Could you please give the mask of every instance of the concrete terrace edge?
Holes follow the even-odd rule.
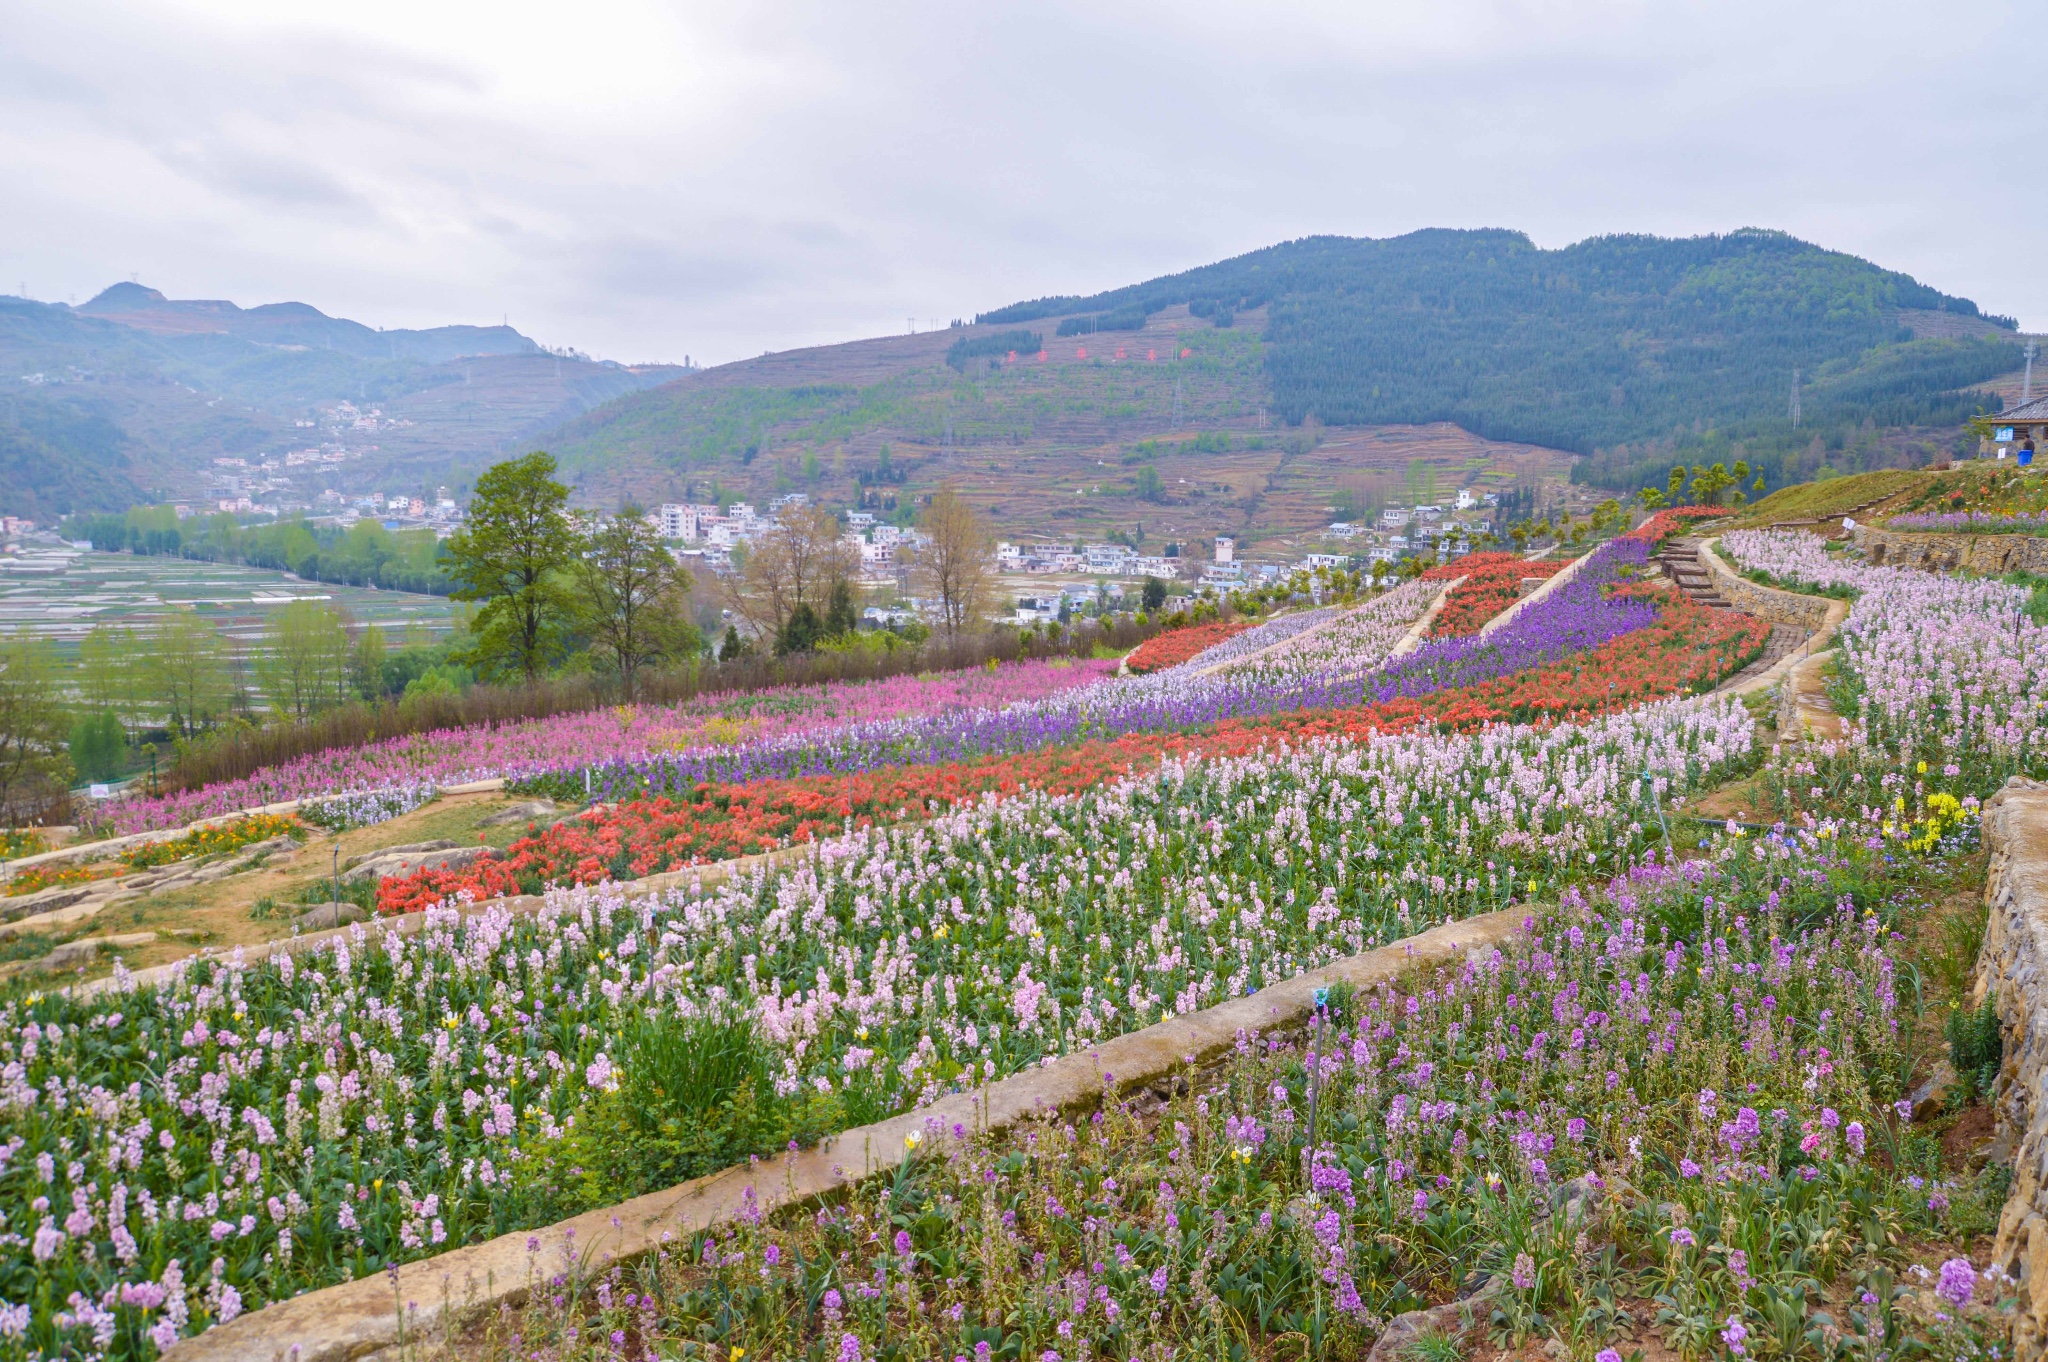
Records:
[[[1430,629],[1448,601],[1453,591],[1465,581],[1464,576],[1447,580],[1424,612],[1388,652],[1381,665],[1407,655],[1421,647],[1428,637]]]
[[[1485,637],[1509,624],[1522,613],[1558,589],[1567,581],[1574,577],[1594,554],[1590,550],[1576,558],[1546,579],[1527,595],[1519,598],[1498,615],[1481,626],[1477,637]]]
[[[1193,676],[1206,676],[1246,665],[1277,650],[1311,637],[1333,626],[1347,615],[1368,607],[1387,593],[1360,604],[1311,628],[1240,657],[1208,665],[1194,672]],[[1415,629],[1424,627],[1433,620],[1448,592],[1464,579],[1458,578],[1444,584],[1418,622],[1396,646],[1396,652],[1390,652],[1389,657],[1396,656],[1404,645],[1411,647],[1410,637],[1415,635]]]
[[[1240,1032],[1287,1026],[1310,1015],[1315,988],[1342,981],[1364,988],[1392,981],[1416,965],[1443,964],[1509,940],[1534,910],[1508,909],[1452,923],[1289,979],[1248,996],[1153,1025],[977,1090],[832,1137],[813,1150],[727,1170],[531,1231],[521,1231],[403,1266],[394,1285],[386,1273],[283,1300],[177,1344],[164,1356],[172,1362],[352,1362],[399,1348],[397,1302],[404,1301],[419,1333],[441,1332],[523,1299],[531,1281],[556,1271],[567,1243],[590,1269],[643,1256],[738,1216],[751,1189],[762,1212],[820,1197],[903,1163],[911,1134],[939,1137],[955,1123],[979,1131],[1000,1130],[1030,1118],[1088,1107],[1109,1087],[1124,1090],[1145,1086],[1219,1054],[1235,1043]]]
[[[389,916],[378,916],[366,922],[226,948],[209,946],[176,960],[134,971],[118,969],[110,975],[68,986],[62,991],[83,1002],[109,992],[124,992],[173,984],[184,971],[203,961],[227,962],[240,956],[244,962],[299,955],[335,941],[355,941],[352,934],[394,932],[403,938],[426,928],[426,913],[412,912]],[[588,886],[642,895],[700,883],[706,888],[757,870],[766,870],[814,854],[822,844],[814,841],[731,859],[689,866],[635,880]],[[546,901],[546,894],[505,896],[461,905],[443,904],[457,909],[466,920],[499,909],[521,916],[538,911]]]
[[[10,879],[20,870],[42,865],[103,858],[149,842],[174,839],[197,830],[227,824],[249,816],[294,813],[306,806],[324,803],[346,795],[329,794],[241,809],[199,820],[177,828],[142,832],[77,844],[0,862],[0,884]],[[492,792],[504,789],[505,782],[501,777],[436,788],[437,796]],[[355,793],[383,793],[379,789]]]
[[[1976,997],[1993,997],[2003,1039],[2003,1057],[1994,1097],[1998,1131],[1995,1148],[2012,1150],[2013,1178],[1994,1241],[1992,1261],[2022,1281],[2013,1337],[2013,1362],[2039,1362],[2048,1355],[2048,1100],[2044,1100],[2044,1078],[2048,1078],[2048,785],[2016,777],[1984,804],[1983,831],[1991,855],[1986,890],[1988,921],[1974,979]]]

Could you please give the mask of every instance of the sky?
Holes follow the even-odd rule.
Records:
[[[1024,298],[1111,288],[1309,234],[1386,236],[1431,226],[1520,228],[1546,248],[1617,231],[1687,235],[1763,225],[1869,258],[2039,329],[2048,327],[2048,194],[2028,54],[2048,49],[2048,4],[1762,0],[1342,0],[1338,3],[807,3],[461,0],[9,0],[0,13],[0,291],[76,302],[131,276],[172,296],[303,302],[376,326],[509,322],[544,343],[623,361],[717,361],[940,324]]]

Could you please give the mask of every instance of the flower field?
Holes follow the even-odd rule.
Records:
[[[1788,536],[1726,537],[1745,567],[1860,593],[1841,645],[1856,724],[1844,744],[1768,753],[1744,704],[1706,692],[1758,652],[1769,626],[1641,581],[1647,545],[1691,517],[1672,515],[1595,550],[1570,581],[1486,639],[1452,633],[1388,662],[1442,579],[1209,640],[1146,676],[956,674],[792,717],[706,715],[679,749],[655,745],[656,714],[603,715],[623,736],[520,771],[526,787],[581,795],[584,770],[617,801],[514,843],[504,858],[384,882],[379,907],[425,915],[410,937],[367,923],[299,956],[194,958],[169,985],[95,997],[0,993],[0,1355],[145,1357],[267,1302],[612,1202],[1010,1075],[1448,920],[1526,905],[1524,932],[1502,948],[1368,994],[1336,990],[1311,1032],[1244,1036],[1235,1055],[1176,1090],[993,1135],[930,1128],[902,1172],[834,1203],[741,1222],[616,1271],[535,1243],[548,1288],[487,1325],[493,1356],[555,1358],[1025,1359],[1363,1356],[1390,1315],[1484,1288],[1483,1325],[1504,1348],[1555,1333],[1588,1358],[1649,1327],[1679,1356],[1985,1355],[1982,1301],[2007,1289],[1960,1255],[1997,1217],[1995,1181],[1955,1171],[1895,1106],[1917,1079],[1926,985],[1896,928],[1972,847],[1975,803],[2011,771],[2042,772],[2048,641],[2017,588],[1862,567]],[[1737,777],[1753,777],[1783,823],[1669,840],[1658,816]],[[630,896],[613,881],[800,842],[808,849],[717,883]],[[441,901],[543,889],[542,909],[457,915]],[[1940,1265],[1941,1321],[1895,1290],[1921,1262]],[[394,809],[453,775],[391,763]],[[1806,1330],[1823,1303],[1841,1347],[1817,1351]],[[375,800],[329,806],[342,822],[383,816]]]
[[[1361,742],[1428,723],[1462,730],[1500,722],[1524,723],[1604,713],[1710,685],[1753,654],[1761,636],[1757,623],[1673,599],[1651,627],[1631,632],[1582,655],[1433,694],[1341,707],[1304,707],[1281,715],[1223,721],[1196,733],[1144,734],[946,764],[893,767],[845,775],[696,786],[673,794],[635,798],[514,842],[505,858],[457,871],[430,869],[382,883],[377,901],[384,912],[412,911],[460,894],[475,897],[626,879],[784,846],[1026,791],[1073,793],[1178,756],[1241,756],[1278,742],[1335,736]]]
[[[1931,1244],[1966,1237],[1996,1213],[1979,1190],[1899,1173],[1903,1143],[1893,1103],[1905,1065],[1896,952],[1874,923],[1844,912],[1802,931],[1744,893],[1726,910],[1727,877],[1657,871],[1615,886],[1604,915],[1543,931],[1401,987],[1333,997],[1314,1036],[1245,1038],[1235,1054],[1160,1111],[1120,1102],[1083,1121],[1049,1120],[1000,1142],[932,1125],[904,1171],[808,1215],[745,1219],[631,1272],[563,1266],[550,1244],[538,1260],[556,1287],[493,1326],[494,1357],[601,1358],[628,1333],[652,1354],[696,1338],[764,1357],[1234,1357],[1283,1337],[1335,1357],[1363,1357],[1389,1317],[1489,1281],[1479,1316],[1504,1343],[1554,1328],[1588,1351],[1628,1324],[1625,1292],[1638,1283],[1678,1353],[1725,1357],[1728,1339],[1782,1356],[1803,1344],[1805,1293],[1864,1258],[1865,1230]],[[1839,1318],[1854,1343],[1908,1333],[1897,1302],[1870,1292]],[[1672,943],[1658,917],[1683,903],[1700,912],[1716,946],[1709,957]],[[2007,1285],[1951,1258],[1940,1277],[1949,1310]],[[1887,1296],[1911,1258],[1893,1250],[1874,1285]],[[1973,1330],[1938,1326],[1931,1336],[1968,1357]],[[1818,850],[1810,844],[1772,846],[1776,864]]]
[[[1894,515],[1886,521],[1886,528],[1903,531],[1972,534],[2022,534],[2040,536],[2048,533],[2048,512],[2007,512],[1958,511],[1954,512],[1917,512]]]
[[[1570,565],[1562,560],[1527,561],[1517,555],[1475,555],[1459,563],[1448,564],[1431,571],[1464,567],[1463,581],[1452,590],[1431,631],[1436,637],[1472,635],[1519,598],[1523,581],[1530,579],[1546,579]]]
[[[556,898],[539,918],[443,919],[411,939],[364,931],[307,959],[197,962],[176,987],[80,1005],[57,997],[0,1003],[0,1108],[16,1145],[0,1190],[24,1255],[0,1269],[0,1295],[50,1320],[75,1290],[108,1306],[131,1336],[204,1326],[263,1300],[554,1216],[569,1207],[550,1148],[609,1083],[637,1017],[744,1013],[761,1028],[780,1099],[815,1094],[862,1118],[1237,994],[1430,923],[1509,903],[1627,860],[1646,844],[1634,777],[1647,767],[1670,789],[1689,789],[1750,754],[1753,727],[1740,706],[1679,704],[1620,714],[1592,724],[1315,745],[1274,756],[1178,763],[1074,796],[1034,795],[829,842],[799,869],[631,904],[610,887]]]
[[[1269,684],[1323,677],[1358,677],[1379,667],[1443,589],[1440,581],[1424,579],[1405,584],[1364,605],[1333,613],[1311,628],[1279,640],[1260,656],[1237,659],[1222,669],[1225,676],[1256,678]]]
[[[172,827],[239,809],[330,794],[346,794],[408,784],[446,785],[671,752],[729,748],[815,732],[821,728],[1005,706],[1092,684],[1116,670],[1114,662],[1059,659],[948,673],[710,697],[671,707],[632,706],[562,715],[540,721],[412,735],[351,750],[322,753],[233,782],[156,798],[139,797],[114,803],[105,810],[106,823],[117,833]]]
[[[1247,620],[1229,620],[1212,622],[1166,631],[1143,643],[1126,658],[1125,667],[1132,675],[1144,675],[1182,665],[1210,648],[1244,633],[1253,626]]]

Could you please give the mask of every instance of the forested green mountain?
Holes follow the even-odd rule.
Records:
[[[1545,251],[1518,232],[1429,230],[1389,239],[1308,238],[1096,296],[1039,298],[981,315],[979,323],[1006,324],[1082,315],[1106,328],[1185,302],[1200,316],[1267,305],[1266,364],[1275,407],[1290,423],[1312,417],[1326,424],[1454,422],[1476,433],[1604,456],[1594,463],[1621,477],[1634,460],[1620,446],[1673,443],[1706,427],[1737,428],[1757,445],[1793,445],[1789,411],[1795,369],[1800,372],[1805,425],[1952,426],[1979,408],[1968,386],[2016,367],[2020,355],[2010,322],[1894,271],[1772,231],[1749,230],[1687,239],[1611,235]]]

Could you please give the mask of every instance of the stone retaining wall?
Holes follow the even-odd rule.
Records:
[[[1865,552],[1872,564],[1945,571],[1964,569],[1985,574],[1999,574],[2017,571],[2048,572],[2048,537],[2026,534],[1984,534],[1912,533],[1859,524],[1851,533],[1851,543]]]
[[[1408,940],[1343,960],[1210,1009],[1163,1022],[969,1093],[834,1137],[814,1149],[750,1167],[736,1167],[529,1233],[523,1231],[403,1266],[393,1282],[385,1273],[281,1301],[175,1345],[165,1356],[171,1362],[331,1362],[400,1357],[396,1301],[418,1306],[412,1329],[437,1331],[522,1299],[535,1272],[552,1270],[571,1231],[578,1253],[593,1265],[643,1256],[666,1242],[684,1241],[738,1214],[750,1189],[763,1212],[815,1198],[901,1164],[907,1153],[906,1136],[963,1125],[978,1131],[999,1130],[1032,1117],[1093,1106],[1108,1085],[1120,1091],[1146,1086],[1221,1053],[1244,1031],[1289,1026],[1310,1015],[1315,988],[1345,980],[1365,989],[1396,978],[1415,965],[1444,963],[1507,940],[1527,918],[1526,909],[1511,909],[1437,927]],[[541,1243],[538,1269],[528,1239]]]
[[[1713,575],[1714,590],[1739,610],[1765,620],[1794,624],[1812,630],[1821,629],[1828,621],[1830,606],[1840,604],[1828,598],[1801,594],[1759,584],[1739,575],[1717,552],[1717,538],[1703,542],[1699,551],[1699,559]]]
[[[1998,1122],[1997,1149],[2012,1151],[2013,1180],[1994,1243],[1993,1261],[2021,1281],[2019,1311],[2014,1323],[2013,1362],[2039,1362],[2048,1356],[2048,1101],[2043,1100],[2043,1084],[2048,1081],[2048,786],[2016,777],[1986,804],[1983,827],[1991,858],[1986,892],[1989,918],[1974,983],[1978,1000],[1988,993],[1995,999],[2005,1048],[1994,1101]]]

